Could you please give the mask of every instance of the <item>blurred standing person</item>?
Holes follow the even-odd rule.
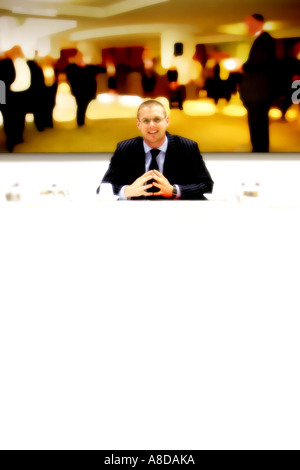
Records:
[[[42,69],[35,60],[28,60],[27,63],[29,67],[31,74],[31,84],[27,94],[26,107],[25,112],[34,114],[34,122],[39,132],[43,131],[45,127],[45,120],[44,116],[45,112],[46,96],[46,87],[43,73]]]
[[[4,58],[1,62],[0,71],[0,78],[6,83],[6,103],[2,109],[4,129],[6,136],[6,146],[8,151],[12,152],[15,146],[23,141],[23,135],[25,124],[26,106],[28,91],[31,85],[31,72],[20,46],[18,44],[4,53]]]
[[[85,116],[88,105],[96,96],[97,85],[96,76],[97,74],[106,71],[103,67],[95,65],[86,65],[83,59],[83,54],[79,51],[77,51],[76,55],[70,59],[70,63],[66,66],[66,72],[67,78],[70,84],[71,90],[76,100],[77,106],[77,123],[79,127],[85,124]]]
[[[167,78],[169,83],[169,103],[170,109],[174,108],[174,105],[179,107],[178,108],[183,111],[183,102],[185,101],[186,97],[186,90],[184,85],[180,85],[178,82],[178,70],[173,68],[168,70],[167,74]]]
[[[1,57],[0,62],[0,78],[1,82],[2,90],[4,89],[4,97],[1,93],[0,108],[0,112],[2,113],[3,123],[3,127],[6,140],[6,147],[8,151],[12,151],[13,146],[9,141],[10,136],[8,130],[9,130],[8,121],[9,123],[8,105],[10,101],[10,91],[9,86],[14,82],[16,74],[14,66],[12,60],[8,58]]]
[[[264,17],[259,14],[253,14],[245,19],[249,34],[255,36],[255,39],[250,50],[248,59],[244,64],[242,68],[242,77],[240,87],[240,95],[244,105],[248,113],[248,122],[253,152],[269,152],[269,122],[268,113],[271,106],[275,88],[275,83],[276,49],[274,40],[267,32],[263,31]]]
[[[44,67],[42,67],[44,76],[45,83],[45,87],[44,92],[45,92],[44,115],[44,123],[45,127],[53,128],[53,112],[56,102],[56,97],[58,86],[58,80],[59,74],[56,68],[56,63],[54,59],[48,57],[45,61]]]

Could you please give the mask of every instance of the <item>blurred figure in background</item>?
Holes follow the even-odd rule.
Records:
[[[8,58],[0,58],[0,79],[4,84],[5,88],[4,92],[5,92],[4,100],[0,102],[0,110],[2,114],[3,118],[4,131],[6,136],[6,145],[8,150],[11,151],[13,147],[13,128],[11,129],[12,120],[9,115],[9,108],[11,101],[11,96],[10,85],[14,82],[16,75],[15,69],[12,60]]]
[[[220,64],[217,62],[212,71],[212,75],[207,77],[205,84],[205,88],[207,91],[207,96],[214,99],[216,105],[220,98],[225,98],[228,103],[230,99],[233,86],[230,79],[225,80],[221,79],[220,72],[221,74]]]
[[[142,86],[145,96],[152,96],[152,95],[154,91],[157,80],[157,75],[153,69],[146,69],[146,67],[142,73]]]
[[[0,67],[0,79],[4,81],[6,85],[6,103],[1,109],[3,117],[4,129],[6,136],[6,146],[8,151],[12,152],[15,146],[19,143],[23,142],[23,134],[25,125],[26,103],[28,91],[31,85],[31,72],[20,46],[17,45],[4,53],[4,58],[1,62]]]
[[[24,56],[23,52],[20,46],[17,45],[3,54],[5,58],[0,61],[0,79],[4,81],[6,85],[6,104],[1,108],[4,124],[4,129],[6,136],[6,142],[7,150],[11,152],[17,144],[23,142],[23,136],[25,125],[25,117],[27,113],[32,113],[34,117],[34,122],[38,130],[41,131],[47,126],[46,109],[46,86],[42,69],[35,60],[27,60]]]
[[[103,67],[95,65],[86,65],[83,59],[83,54],[79,51],[77,51],[76,55],[70,58],[69,63],[66,67],[66,72],[67,78],[70,84],[71,90],[76,100],[77,106],[77,123],[79,127],[85,124],[85,116],[88,105],[96,96],[97,86],[96,75],[106,70]]]
[[[183,102],[185,101],[186,97],[186,93],[185,86],[178,83],[178,73],[177,69],[169,69],[167,73],[167,77],[169,84],[169,103],[170,109],[175,108],[173,107],[178,107],[178,109],[183,110]]]
[[[39,131],[43,131],[45,127],[45,117],[46,87],[44,79],[44,75],[42,69],[35,60],[28,60],[27,63],[29,67],[31,74],[31,84],[28,90],[26,98],[25,109],[25,113],[32,113],[34,117],[34,122],[36,127]]]
[[[53,112],[55,105],[56,101],[56,97],[58,86],[59,71],[56,68],[56,60],[48,56],[41,61],[41,65],[43,72],[45,85],[44,92],[44,97],[43,114],[44,124],[45,128],[53,128]]]
[[[248,122],[253,152],[269,152],[269,121],[268,114],[274,95],[276,87],[275,83],[276,79],[275,71],[276,63],[276,51],[274,39],[268,33],[263,31],[264,17],[259,14],[254,14],[245,19],[249,34],[255,36],[255,39],[250,50],[248,59],[242,67],[242,74],[240,88],[240,95],[244,105],[248,112]]]

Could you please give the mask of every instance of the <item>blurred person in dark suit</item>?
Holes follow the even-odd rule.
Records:
[[[12,152],[15,146],[19,143],[23,142],[23,135],[25,123],[26,105],[27,92],[31,84],[30,71],[23,53],[20,46],[15,46],[4,54],[4,59],[1,60],[0,65],[0,79],[3,80],[6,86],[6,104],[2,106],[2,112],[4,125],[4,129],[6,136],[6,146],[8,151]]]
[[[197,143],[189,139],[168,133],[169,118],[164,107],[158,100],[146,100],[138,108],[136,124],[142,135],[119,143],[111,159],[109,167],[101,182],[112,184],[114,194],[121,199],[179,199],[206,200],[204,194],[212,192],[213,182],[200,153]],[[97,189],[98,193],[101,186]]]
[[[1,58],[0,61],[0,79],[4,84],[4,100],[0,102],[0,110],[2,114],[3,118],[3,122],[4,130],[6,137],[6,144],[9,148],[8,140],[13,141],[13,133],[10,129],[9,125],[11,120],[9,118],[9,105],[11,101],[11,97],[10,86],[14,81],[16,77],[16,73],[12,59],[5,58]]]
[[[178,73],[177,69],[169,69],[167,72],[167,77],[169,84],[169,105],[171,110],[173,107],[177,107],[181,110],[183,110],[183,102],[185,101],[186,97],[186,90],[184,85],[180,85],[178,81]]]
[[[276,60],[276,49],[274,40],[269,33],[263,31],[264,17],[259,14],[255,14],[244,19],[250,34],[256,37],[250,50],[248,59],[244,64],[242,68],[242,74],[240,88],[240,95],[244,105],[248,112],[248,122],[253,152],[269,152],[269,120],[268,115],[274,95],[276,78],[275,74]]]
[[[97,74],[105,71],[105,68],[100,66],[85,64],[83,58],[83,54],[79,51],[77,51],[76,55],[68,60],[70,62],[66,67],[66,75],[71,87],[72,94],[74,95],[77,105],[77,122],[78,126],[83,126],[85,123],[85,117],[87,108],[90,102],[96,97],[97,85],[96,76]]]
[[[49,128],[53,128],[53,112],[55,105],[56,101],[56,97],[58,86],[58,77],[56,74],[55,77],[54,82],[50,85],[46,84],[44,92],[45,96],[44,103],[44,107],[43,112],[44,126]]]
[[[32,60],[28,60],[27,63],[29,67],[31,74],[31,84],[29,90],[28,88],[26,103],[26,113],[32,113],[34,116],[34,122],[36,127],[39,131],[43,131],[46,126],[45,121],[46,90],[43,72],[41,68],[36,61]]]
[[[145,94],[146,95],[152,94],[154,90],[157,80],[157,76],[154,70],[145,69],[142,74],[142,87]]]
[[[219,63],[216,63],[212,71],[212,76],[210,76],[206,79],[204,88],[207,90],[207,96],[214,99],[216,105],[220,98],[225,98],[228,103],[231,97],[231,93],[234,89],[234,83],[233,79],[229,77],[225,80],[221,79],[221,68]]]

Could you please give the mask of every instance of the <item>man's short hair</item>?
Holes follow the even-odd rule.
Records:
[[[167,115],[164,105],[160,102],[160,101],[152,99],[150,99],[141,103],[137,111],[137,117],[139,120],[139,114],[142,108],[143,109],[145,107],[149,107],[159,105],[163,110],[166,117]]]
[[[258,21],[263,22],[264,22],[264,18],[263,15],[256,13],[252,15],[251,16]]]

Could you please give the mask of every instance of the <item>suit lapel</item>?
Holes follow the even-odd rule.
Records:
[[[165,159],[163,171],[163,173],[167,178],[170,173],[171,169],[174,168],[174,162],[176,158],[177,154],[177,150],[175,141],[175,137],[171,134],[167,133],[168,143]]]
[[[137,137],[133,147],[128,151],[130,152],[128,156],[130,160],[131,164],[127,167],[131,174],[131,177],[134,177],[134,180],[138,177],[145,173],[145,154],[143,144],[143,140],[141,137]]]

